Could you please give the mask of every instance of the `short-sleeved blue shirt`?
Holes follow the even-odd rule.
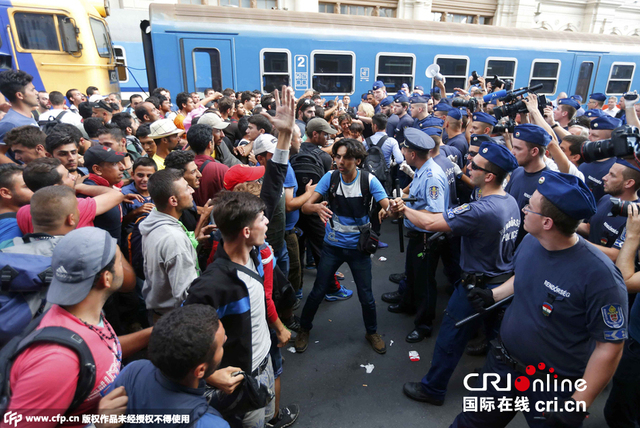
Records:
[[[386,134],[391,137],[394,137],[395,131],[395,129],[399,121],[399,117],[395,114],[393,114],[388,118],[386,130]]]
[[[447,157],[452,155],[456,157],[456,163],[462,170],[467,162],[466,157],[463,157],[461,152],[455,146],[441,145],[440,148],[441,153]]]
[[[356,249],[360,234],[358,226],[363,226],[370,222],[368,214],[363,216],[353,215],[351,211],[355,212],[354,208],[345,204],[339,204],[339,206],[331,207],[333,213],[332,222],[327,222],[325,226],[325,233],[324,242],[333,246],[350,249]],[[351,183],[345,183],[340,175],[341,186],[338,186],[337,194],[347,200],[352,199],[359,201],[354,204],[360,206],[364,196],[361,191],[360,180],[361,170],[358,170],[356,177]],[[388,197],[386,192],[379,180],[373,174],[369,174],[369,190],[375,201],[378,202]],[[321,194],[325,200],[328,200],[331,176],[333,172],[327,172],[321,179],[314,191]],[[333,228],[331,224],[333,221]]]
[[[290,163],[288,163],[288,167],[287,172],[284,183],[284,189],[293,188],[293,196],[296,197],[298,189],[298,186],[296,178],[295,173]],[[286,225],[285,230],[288,231],[294,228],[297,223],[299,218],[300,212],[299,210],[289,212],[288,210],[286,213]]]
[[[413,127],[414,119],[407,113],[400,118],[394,130],[394,133],[392,134],[399,144],[403,143],[405,139],[404,134],[405,129]]]
[[[451,207],[458,205],[457,192],[456,180],[454,168],[454,164],[442,153],[440,153],[432,159],[442,168],[446,175],[449,188],[449,201],[448,206]]]
[[[468,151],[469,146],[466,139],[466,134],[462,133],[454,137],[449,139],[445,145],[450,146],[457,148],[461,152],[462,156],[466,158]]]
[[[123,216],[125,216],[134,210],[140,207],[146,203],[152,203],[151,196],[143,197],[145,202],[141,202],[136,200],[131,204],[126,203],[122,203]],[[131,182],[131,183],[127,185],[122,187],[121,191],[124,195],[133,194],[139,194],[135,186],[135,182]]]
[[[617,159],[616,156],[605,161],[599,161],[589,163],[585,162],[578,167],[579,171],[583,173],[585,177],[585,182],[592,192],[597,203],[604,195],[604,187],[602,179],[608,172]]]
[[[411,202],[407,203],[408,207],[415,210],[425,210],[434,213],[444,213],[448,207],[449,197],[449,188],[446,175],[440,166],[430,157],[416,172],[413,180],[410,185],[410,191],[409,196],[417,198],[417,202]],[[404,226],[409,230],[417,232],[429,232],[416,226],[406,218],[404,220]]]
[[[513,271],[513,260],[515,248],[515,243],[520,223],[519,209],[515,200],[510,194],[484,196],[476,201],[449,209],[445,215],[445,220],[451,229],[453,234],[461,236],[461,251],[460,266],[463,271],[471,273],[483,273],[493,277]]]
[[[0,121],[0,145],[5,145],[4,138],[7,132],[14,128],[27,125],[37,126],[37,123],[33,117],[27,117],[19,113],[13,109],[10,109],[4,117]]]
[[[611,248],[619,238],[625,227],[626,221],[626,217],[618,216],[610,216],[612,205],[610,195],[604,195],[599,201],[597,207],[597,211],[589,220],[590,226],[589,241],[595,244]]]
[[[628,302],[626,286],[620,273],[612,262],[599,250],[580,237],[577,243],[571,247],[560,251],[547,251],[534,236],[526,235],[518,248],[515,261],[514,299],[506,312],[502,322],[500,336],[510,354],[525,365],[536,365],[541,362],[554,369],[561,376],[582,377],[596,342],[618,342],[627,338],[628,318]]]
[[[16,212],[9,212],[4,214],[0,215],[0,242],[1,248],[8,246],[13,246],[12,240],[16,237],[22,237],[23,235],[17,223],[16,216]]]

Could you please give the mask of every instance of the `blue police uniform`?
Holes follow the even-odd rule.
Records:
[[[401,144],[404,140],[404,133],[407,128],[413,128],[414,120],[408,113],[400,117],[394,131],[394,138]]]
[[[605,195],[598,201],[596,213],[589,219],[590,228],[589,237],[589,241],[595,244],[610,248],[615,246],[614,245],[619,238],[626,224],[626,217],[618,216],[611,216],[610,214],[613,206],[610,195]]]
[[[406,259],[407,287],[402,297],[398,312],[412,312],[424,301],[427,306],[424,317],[429,326],[435,317],[435,312],[437,293],[435,275],[437,263],[437,253],[427,250],[427,240],[433,233],[416,226],[405,218],[404,226],[407,230],[409,238]],[[445,212],[448,207],[449,189],[445,173],[442,169],[433,159],[429,158],[416,172],[410,187],[409,196],[417,198],[416,202],[406,203],[411,208],[417,210],[424,210],[436,213]],[[427,151],[435,147],[435,142],[423,132],[410,128],[405,131],[404,147],[413,150]]]
[[[396,127],[399,122],[399,117],[395,114],[393,114],[388,118],[386,130],[386,134],[391,137],[394,137]]]
[[[527,235],[518,248],[515,259],[514,299],[506,311],[500,330],[501,342],[490,353],[482,373],[497,373],[501,379],[500,387],[504,386],[508,374],[513,380],[521,376],[534,384],[536,377],[524,369],[530,365],[544,379],[557,374],[559,386],[564,379],[574,381],[582,376],[593,351],[595,342],[619,342],[627,338],[627,303],[626,288],[620,273],[605,255],[579,236],[576,244],[563,250],[549,251],[533,236]],[[548,171],[541,176],[537,190],[559,210],[574,219],[588,218],[595,213],[595,200],[584,183],[575,176]],[[498,391],[490,384],[480,397],[527,397],[530,409],[524,415],[530,427],[548,426],[546,421],[533,419],[541,415],[536,408],[536,402],[559,399],[559,406],[574,393],[573,389],[547,388],[538,384],[538,388],[527,387],[522,393],[513,388]],[[512,420],[517,411],[461,412],[453,423],[452,427],[504,427]]]
[[[542,169],[533,173],[526,172],[523,167],[517,168],[511,175],[510,181],[505,188],[505,191],[512,195],[516,200],[520,209],[529,203],[529,200],[535,191],[538,185],[538,180],[543,172],[550,169],[546,166]],[[514,138],[538,145],[545,149],[552,137],[540,126],[531,124],[525,124],[514,127]],[[525,234],[523,221],[521,222],[518,237],[516,244],[517,245],[521,242]],[[524,213],[520,213],[522,220],[524,217]]]
[[[483,275],[482,284],[476,282],[476,286],[494,287],[509,279],[513,270],[513,261],[515,242],[520,221],[519,209],[513,197],[508,194],[494,194],[483,197],[477,201],[449,209],[444,217],[453,234],[461,237],[461,252],[460,263],[464,279],[465,273]],[[467,288],[462,283],[458,282],[448,304],[436,342],[430,370],[421,381],[422,392],[426,393],[436,402],[444,399],[449,381],[463,353],[469,339],[478,326],[478,322],[465,324],[460,328],[455,327],[456,322],[475,313],[467,298]],[[492,143],[482,143],[479,154],[492,164],[506,171],[513,170],[517,165],[515,158],[505,147]]]

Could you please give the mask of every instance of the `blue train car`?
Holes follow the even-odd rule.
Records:
[[[481,75],[513,79],[515,88],[541,83],[545,86],[539,93],[553,97],[563,92],[582,95],[584,100],[593,91],[618,96],[633,88],[640,88],[640,78],[634,72],[640,57],[640,38],[448,23],[418,21],[389,18],[352,16],[269,10],[241,9],[213,6],[151,4],[149,41],[153,57],[146,51],[150,84],[165,87],[175,94],[182,91],[202,91],[206,88],[245,90],[259,89],[265,93],[289,83],[300,97],[305,90],[312,88],[329,97],[348,94],[356,97],[370,89],[376,80],[383,80],[389,93],[395,93],[401,84],[431,86],[433,81],[425,76],[425,68],[434,63],[439,64],[449,93],[456,87],[466,88],[468,76],[475,70]]]

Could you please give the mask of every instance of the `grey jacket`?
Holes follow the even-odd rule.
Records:
[[[142,250],[144,258],[144,270],[146,278],[142,290],[142,294],[148,310],[153,310],[161,315],[173,309],[180,306],[187,296],[187,291],[192,281],[198,276],[197,267],[197,254],[183,226],[174,217],[160,212],[155,209],[140,223],[139,228],[142,238]]]

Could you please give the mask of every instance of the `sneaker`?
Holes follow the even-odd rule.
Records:
[[[335,278],[339,281],[341,281],[345,279],[345,275],[344,274],[340,272],[336,272],[335,274]]]
[[[301,298],[296,298],[296,302],[293,304],[292,309],[293,310],[295,311],[296,310],[300,307],[302,300]]]
[[[386,347],[385,343],[380,334],[375,333],[373,334],[368,334],[368,333],[364,336],[371,345],[375,352],[382,354],[386,353]]]
[[[296,298],[301,299],[303,298],[303,293],[302,289],[301,289],[296,292]]]
[[[333,293],[326,294],[325,296],[325,300],[330,302],[342,300],[346,300],[352,297],[353,293],[354,292],[341,285],[339,290]]]
[[[297,404],[293,404],[279,409],[278,415],[266,423],[266,427],[271,428],[283,428],[288,427],[294,424],[297,419],[299,415],[299,407]]]
[[[297,332],[300,330],[300,323],[299,325],[300,318],[295,315],[292,315],[289,319],[285,320],[281,320],[285,326],[287,328],[292,331]]]
[[[309,340],[309,330],[303,329],[305,328],[300,328],[300,329],[297,334],[295,342],[295,349],[297,353],[302,353],[307,349]]]
[[[388,248],[388,244],[381,241],[379,241],[378,244],[378,248],[383,249]]]

